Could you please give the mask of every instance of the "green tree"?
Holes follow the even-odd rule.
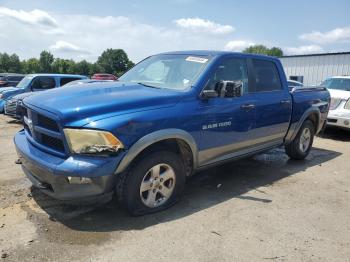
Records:
[[[127,70],[128,70],[134,66],[135,64],[130,60],[129,59],[127,66]]]
[[[52,65],[54,61],[54,57],[50,52],[43,50],[40,54],[39,62],[40,64],[40,71],[43,73],[50,73],[52,70]]]
[[[74,74],[75,72],[75,62],[72,60],[56,58],[52,64],[52,71],[53,73],[70,74]]]
[[[0,72],[9,72],[10,66],[10,57],[7,53],[3,53],[1,54],[0,52]]]
[[[75,64],[75,72],[78,74],[85,75],[87,75],[85,76],[90,75],[90,74],[92,70],[92,64],[86,61],[87,60],[83,60]]]
[[[100,68],[102,72],[107,73],[119,75],[125,72],[128,68],[129,64],[129,60],[127,55],[124,50],[120,49],[107,49],[98,57],[97,64]]]
[[[38,59],[36,58],[31,58],[26,61],[24,60],[22,63],[23,72],[27,74],[36,73],[40,72],[40,64]]]
[[[260,54],[265,55],[280,57],[283,56],[283,52],[281,48],[276,47],[268,48],[266,46],[262,45],[253,45],[255,46],[251,46],[243,50],[244,53]]]
[[[21,67],[21,63],[19,58],[17,54],[12,54],[9,58],[9,64],[10,62],[8,72],[19,73],[21,73],[22,72]]]

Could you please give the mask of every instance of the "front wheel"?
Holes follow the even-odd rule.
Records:
[[[312,121],[310,120],[306,120],[301,127],[298,133],[291,143],[285,146],[285,149],[287,154],[290,158],[300,160],[306,158],[310,151],[312,147],[314,137],[315,133],[315,127]]]
[[[184,188],[185,180],[185,170],[181,157],[172,152],[166,151],[157,151],[147,154],[149,155],[143,155],[141,159],[132,164],[132,165],[128,173],[122,174],[117,185],[117,195],[122,205],[133,215],[140,215],[159,211],[169,207],[178,201]]]

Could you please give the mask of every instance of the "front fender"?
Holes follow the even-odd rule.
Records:
[[[155,131],[139,139],[136,143],[132,145],[125,156],[120,163],[115,173],[117,174],[123,172],[136,157],[145,149],[149,146],[157,142],[168,139],[180,139],[186,142],[190,147],[193,155],[193,159],[194,169],[197,165],[198,152],[197,145],[193,137],[187,132],[183,130],[179,129],[165,129],[163,130]]]

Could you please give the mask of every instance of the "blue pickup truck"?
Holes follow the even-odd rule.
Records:
[[[4,112],[4,108],[7,101],[11,100],[14,96],[25,93],[29,96],[31,92],[43,91],[57,87],[62,86],[72,81],[86,79],[88,77],[80,75],[58,74],[27,74],[15,87],[6,87],[0,88],[0,113]]]
[[[115,194],[122,205],[133,215],[138,215],[158,211],[168,207],[178,200],[184,188],[186,177],[199,170],[281,146],[285,146],[286,152],[291,159],[304,159],[311,149],[314,137],[324,125],[329,108],[330,96],[328,91],[321,87],[289,89],[284,71],[279,60],[273,57],[227,52],[201,51],[184,51],[159,54],[146,58],[120,77],[118,82],[89,84],[47,91],[24,99],[24,129],[16,134],[14,140],[23,170],[33,185],[54,198],[71,201],[82,200],[106,201]]]

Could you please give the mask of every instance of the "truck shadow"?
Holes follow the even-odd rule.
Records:
[[[350,131],[334,127],[327,127],[323,132],[318,135],[318,136],[326,139],[330,139],[338,141],[342,141],[349,142],[350,140]]]
[[[149,215],[138,217],[132,217],[126,213],[123,209],[119,208],[115,200],[103,205],[97,206],[70,206],[48,197],[34,189],[32,193],[34,199],[41,208],[47,212],[52,220],[59,222],[71,229],[84,232],[107,232],[133,230],[140,230],[150,226],[179,219],[235,198],[247,201],[257,201],[266,206],[274,200],[272,196],[265,193],[264,188],[272,186],[281,179],[292,176],[313,166],[320,165],[337,157],[342,154],[337,152],[318,148],[314,148],[306,160],[302,161],[297,161],[289,160],[282,148],[277,148],[262,154],[257,155],[251,158],[233,162],[203,171],[188,179],[183,197],[179,203],[172,207],[164,211]],[[254,192],[253,196],[249,195]]]

